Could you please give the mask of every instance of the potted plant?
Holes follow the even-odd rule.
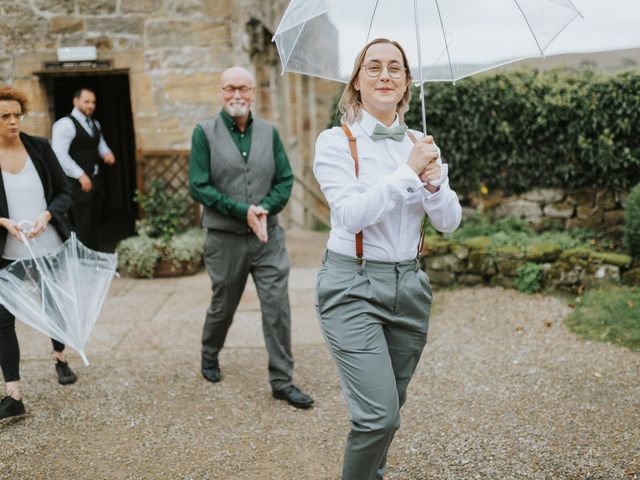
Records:
[[[136,222],[136,236],[130,237],[119,242],[116,248],[118,255],[120,272],[126,275],[146,278],[192,274],[199,270],[202,264],[204,232],[201,228],[190,228],[188,211],[192,205],[186,191],[181,191],[171,194],[167,193],[166,184],[162,181],[153,181],[146,193],[136,192],[136,200],[144,212],[144,217]]]

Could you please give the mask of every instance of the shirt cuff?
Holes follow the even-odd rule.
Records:
[[[78,179],[85,174],[85,172],[81,167],[77,166],[73,168],[74,169],[70,172],[69,176],[77,180]]]
[[[437,191],[432,193],[426,188],[426,184],[422,183],[422,187],[421,189],[423,197],[423,201],[425,201],[429,203],[431,207],[435,206],[439,203],[445,200],[447,195],[443,192],[446,190],[449,190],[449,182],[448,177],[439,187]]]
[[[241,202],[237,202],[232,208],[232,209],[231,213],[237,218],[241,220],[247,221],[247,214],[249,207],[249,205]]]
[[[420,191],[423,190],[423,184],[419,177],[406,163],[396,170],[391,176],[396,187],[401,192],[403,196],[408,196]]]

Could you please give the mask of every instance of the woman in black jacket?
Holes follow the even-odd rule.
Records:
[[[72,200],[70,187],[49,142],[44,138],[31,136],[21,132],[22,119],[27,111],[27,99],[25,95],[12,87],[0,87],[0,268],[5,268],[13,261],[30,256],[21,238],[21,233],[30,238],[39,237],[38,243],[44,252],[58,248],[70,234],[70,229],[65,217]],[[0,419],[21,415],[26,412],[21,398],[19,368],[20,352],[15,330],[15,317],[0,304],[0,364],[6,385],[7,396],[0,400]],[[58,380],[62,384],[72,383],[77,379],[65,360],[64,345],[52,339]],[[32,227],[28,232],[17,223],[23,220],[31,221]]]

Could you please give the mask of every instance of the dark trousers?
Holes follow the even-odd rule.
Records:
[[[2,371],[5,382],[17,381],[20,380],[19,369],[20,355],[19,346],[15,330],[15,317],[2,305],[0,305],[0,367]],[[53,349],[57,352],[61,352],[66,348],[64,344],[52,339]],[[11,263],[11,260],[0,258],[0,269],[4,268]]]
[[[103,182],[101,176],[91,178],[93,186],[92,190],[88,192],[83,192],[77,179],[69,178],[73,193],[73,202],[69,213],[71,222],[73,223],[77,237],[84,245],[93,250],[97,250],[98,246],[98,237],[97,232],[103,204],[104,194]]]
[[[202,338],[202,354],[203,364],[214,364],[218,362],[218,355],[223,346],[237,307],[245,287],[248,275],[252,275],[261,305],[263,332],[269,358],[269,380],[273,390],[283,388],[292,384],[293,362],[291,350],[291,322],[288,289],[289,264],[285,244],[285,232],[278,224],[268,229],[269,241],[263,245],[253,233],[240,234],[211,230],[207,233],[204,246],[204,257],[207,270],[212,282],[212,300],[206,315]]]

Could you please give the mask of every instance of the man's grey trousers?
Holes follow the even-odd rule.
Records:
[[[205,238],[204,251],[205,264],[212,283],[212,300],[206,315],[202,338],[202,362],[217,363],[219,353],[223,346],[250,273],[256,286],[261,307],[263,332],[269,359],[269,379],[272,389],[280,389],[292,384],[293,362],[291,351],[291,322],[288,289],[289,264],[285,243],[285,232],[278,224],[268,228],[269,238],[267,244],[262,244],[253,233],[239,234],[215,230],[208,230]]]
[[[400,425],[399,411],[406,399],[406,389],[417,365],[426,342],[432,294],[426,273],[421,270],[417,260],[395,263],[390,263],[364,260],[360,266],[354,258],[327,251],[316,281],[316,306],[322,331],[338,368],[343,392],[347,400],[352,428],[347,439],[341,480],[371,480],[383,478],[387,452],[396,431]]]

